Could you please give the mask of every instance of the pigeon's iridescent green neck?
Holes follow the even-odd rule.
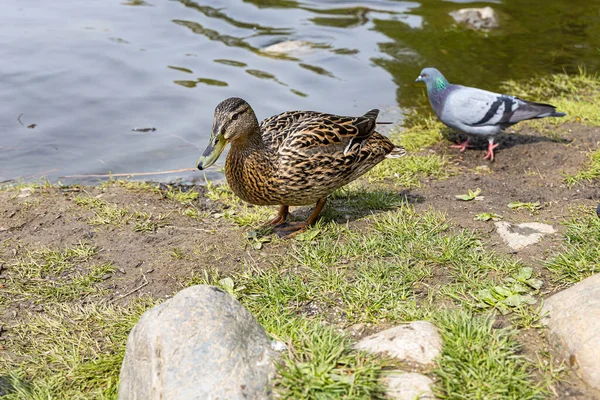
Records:
[[[445,77],[443,76],[439,76],[435,78],[435,79],[432,83],[430,90],[441,91],[447,88],[449,84]]]

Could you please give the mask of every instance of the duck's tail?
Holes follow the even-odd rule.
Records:
[[[400,146],[395,146],[389,154],[387,154],[385,158],[390,159],[398,158],[402,157],[406,155],[406,150],[404,147]]]

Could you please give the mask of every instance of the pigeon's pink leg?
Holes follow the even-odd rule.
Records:
[[[467,141],[454,145],[452,145],[451,148],[459,148],[460,150],[460,152],[464,152],[468,147],[471,147],[468,144],[470,139],[465,140]]]
[[[484,159],[490,159],[492,162],[494,159],[494,154],[493,150],[500,145],[498,144],[494,144],[494,139],[490,137],[488,147],[488,151]]]

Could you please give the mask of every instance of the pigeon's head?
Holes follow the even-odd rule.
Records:
[[[436,89],[440,90],[448,86],[448,82],[441,72],[434,68],[429,67],[423,69],[418,77],[414,82],[425,82],[427,86],[428,90]]]

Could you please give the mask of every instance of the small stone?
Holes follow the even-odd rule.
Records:
[[[365,328],[364,324],[360,323],[356,323],[348,328],[348,330],[352,336],[357,336],[361,334],[364,332]]]
[[[581,378],[585,382],[593,388],[600,390],[600,274],[596,274],[573,286],[550,297],[545,303],[542,309],[543,322],[548,326],[551,340],[556,346],[558,351]]]
[[[31,196],[33,189],[34,188],[28,187],[20,190],[18,195],[16,196],[19,198],[25,198]]]
[[[367,337],[358,342],[355,346],[356,349],[364,350],[371,353],[386,353],[390,356],[394,357],[401,361],[408,362],[414,362],[425,365],[432,364],[441,352],[442,346],[442,340],[435,325],[426,321],[414,321],[410,323],[397,326],[377,333]]]
[[[466,8],[451,12],[450,14],[457,23],[462,23],[473,29],[489,29],[496,28],[499,26],[497,14],[490,6],[480,8]]]
[[[283,352],[283,351],[287,350],[287,346],[284,342],[280,341],[275,341],[275,340],[271,342],[271,349],[276,352],[279,353]]]
[[[235,299],[216,286],[198,285],[182,290],[172,298],[144,313],[129,335],[125,355],[120,374],[119,400],[137,399],[142,400],[166,399],[175,400],[229,399],[233,400],[270,398],[269,384],[275,373],[274,354],[271,348],[271,341],[252,315]]]
[[[398,371],[391,371],[383,377],[383,382],[386,387],[386,393],[388,398],[395,400],[434,400],[435,398],[432,390],[433,380],[425,375],[417,373]]]
[[[554,234],[556,231],[551,225],[535,222],[516,224],[509,223],[504,221],[494,222],[498,233],[506,244],[512,249],[517,251],[536,243],[546,234]]]

